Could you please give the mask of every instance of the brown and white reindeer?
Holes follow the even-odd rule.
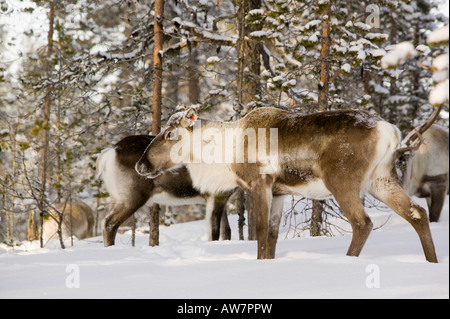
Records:
[[[119,226],[143,206],[155,203],[170,206],[197,204],[206,204],[209,240],[218,240],[220,235],[224,239],[231,239],[231,233],[225,208],[229,193],[222,195],[206,195],[193,188],[191,178],[185,166],[180,166],[155,178],[148,178],[138,175],[134,167],[154,137],[147,135],[134,135],[126,137],[120,141],[112,148],[107,149],[101,153],[97,160],[97,172],[102,178],[111,198],[110,211],[103,221],[103,235],[105,247],[114,245],[117,231]]]
[[[94,213],[90,206],[81,201],[76,201],[72,202],[62,203],[56,205],[55,209],[49,209],[49,215],[44,216],[43,225],[43,238],[46,243],[49,240],[58,238],[58,224],[60,221],[61,213],[63,218],[61,226],[62,238],[66,239],[73,235],[74,236],[79,239],[89,238],[94,236],[94,224],[95,222]],[[30,236],[28,237],[37,238],[38,236],[34,235]]]
[[[364,210],[361,197],[367,192],[389,206],[412,225],[418,234],[427,260],[435,263],[437,259],[426,212],[411,200],[402,188],[395,169],[395,154],[400,142],[400,132],[396,127],[375,116],[359,111],[335,111],[304,115],[297,114],[274,108],[257,108],[238,121],[227,123],[197,121],[197,115],[194,109],[173,115],[164,129],[154,139],[135,167],[139,174],[153,178],[183,162],[191,173],[194,186],[205,192],[227,191],[239,186],[248,192],[256,214],[258,251],[256,256],[260,259],[274,258],[283,202],[283,195],[292,194],[318,199],[334,197],[350,222],[353,230],[352,240],[346,255],[355,256],[359,255],[372,229],[372,222]]]
[[[442,127],[438,125],[433,125],[428,128],[423,129],[423,126],[416,129],[411,133],[419,132],[415,138],[406,137],[404,142],[407,146],[398,150],[402,173],[403,187],[410,196],[416,196],[420,198],[426,198],[429,211],[429,218],[430,222],[438,222],[442,211],[445,199],[449,189],[449,133]]]

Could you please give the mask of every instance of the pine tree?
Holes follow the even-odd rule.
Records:
[[[54,1],[53,37],[45,41],[49,31],[29,30],[24,35],[35,48],[18,59],[0,59],[0,123],[3,170],[0,179],[3,211],[31,211],[40,199],[37,190],[45,189],[45,198],[49,205],[76,195],[104,197],[95,174],[95,160],[101,150],[129,134],[146,134],[161,124],[151,125],[150,115],[157,104],[152,100],[160,90],[161,120],[162,124],[181,104],[197,104],[203,116],[227,121],[238,118],[254,107],[273,106],[304,113],[333,109],[362,109],[376,114],[397,125],[405,132],[429,115],[433,109],[427,95],[444,71],[433,74],[433,60],[449,49],[427,45],[426,38],[446,18],[434,13],[434,2],[426,0],[396,1],[290,0],[213,0],[166,1],[163,21],[164,45],[158,52],[163,59],[164,80],[159,88],[154,88],[160,78],[154,65],[155,40],[154,1],[149,0],[111,1]],[[415,57],[392,69],[381,69],[380,60],[398,42],[409,41],[418,53]],[[13,31],[2,25],[0,56],[5,57],[7,48],[18,44]],[[46,179],[36,169],[33,159],[46,148]],[[36,0],[36,9],[28,8],[23,11],[30,15],[49,10],[49,1]],[[21,71],[11,74],[9,69],[14,63]],[[15,224],[21,219],[14,215]]]
[[[161,52],[163,48],[164,33],[163,29],[164,9],[164,0],[155,0],[155,7],[154,34],[155,37],[154,44],[153,64],[155,72],[154,75],[153,100],[152,134],[156,136],[161,131],[161,116],[162,94],[163,72],[163,65]],[[159,245],[159,204],[153,204],[150,216],[150,246],[154,246]]]

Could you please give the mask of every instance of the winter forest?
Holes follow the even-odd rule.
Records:
[[[110,197],[96,171],[96,161],[100,153],[129,135],[157,134],[172,114],[193,105],[202,118],[228,122],[242,118],[253,109],[268,106],[308,114],[320,111],[355,109],[375,114],[398,127],[404,136],[427,120],[438,106],[443,108],[436,122],[448,130],[448,13],[445,9],[445,1],[421,0],[342,1],[337,0],[23,0],[0,0],[0,241],[11,248],[28,240],[41,240],[41,248],[46,244],[38,235],[42,222],[57,205],[77,201],[86,202],[95,213],[95,236],[101,236],[101,221],[109,209]],[[343,217],[334,201],[319,202],[293,198],[285,202],[284,212],[293,214],[298,199],[303,201],[302,207],[311,212],[300,227],[313,233],[319,219],[318,235],[334,235],[339,227],[325,226],[327,213]],[[157,224],[163,226],[204,218],[204,208],[200,206],[161,207]],[[145,212],[132,223],[148,227],[152,215]],[[238,214],[241,199],[237,198],[229,208],[229,214]],[[367,206],[380,204],[367,201]],[[302,219],[291,214],[290,219]]]

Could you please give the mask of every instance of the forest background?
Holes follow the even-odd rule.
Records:
[[[448,62],[442,71],[433,69],[433,61],[444,53],[448,53],[448,42],[435,46],[428,44],[427,38],[431,31],[448,24],[448,13],[442,7],[443,1],[415,0],[406,1],[278,0],[165,0],[162,21],[164,33],[163,46],[159,53],[163,62],[162,91],[162,123],[183,106],[196,105],[203,118],[227,121],[238,119],[255,107],[271,106],[306,113],[326,110],[359,109],[377,114],[400,128],[404,134],[425,121],[435,109],[429,100],[429,93],[437,83],[448,80]],[[26,228],[29,218],[37,211],[46,211],[57,203],[69,200],[85,200],[101,215],[107,210],[109,198],[95,172],[95,160],[100,152],[130,134],[149,134],[152,130],[154,67],[154,0],[118,0],[95,1],[80,0],[36,1],[0,0],[0,241],[12,243],[27,239]],[[415,52],[397,66],[382,69],[380,60],[404,40],[412,44]],[[448,128],[448,87],[447,101],[438,123]],[[162,222],[170,223],[178,221],[175,215],[162,214]],[[202,213],[195,209],[194,215]]]

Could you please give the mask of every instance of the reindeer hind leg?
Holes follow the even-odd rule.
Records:
[[[396,178],[392,177],[380,177],[375,180],[375,182],[370,191],[371,195],[388,205],[392,209],[410,223],[416,231],[420,239],[426,259],[430,262],[437,262],[437,259],[429,225],[427,213],[424,209],[412,201],[405,192],[398,182]]]
[[[112,207],[111,211],[105,218],[103,222],[103,232],[104,246],[107,247],[115,244],[115,239],[119,226],[124,222],[138,210],[142,205],[137,205],[129,206],[123,203],[115,203]]]
[[[430,185],[430,196],[427,200],[429,211],[429,222],[438,222],[444,205],[446,195],[448,191],[448,187],[447,182],[444,180],[441,182],[434,183]]]
[[[349,221],[352,228],[352,240],[347,253],[348,256],[359,256],[368,238],[373,227],[373,223],[365,211],[359,192],[351,192],[338,190],[333,192],[334,197],[346,217]]]

